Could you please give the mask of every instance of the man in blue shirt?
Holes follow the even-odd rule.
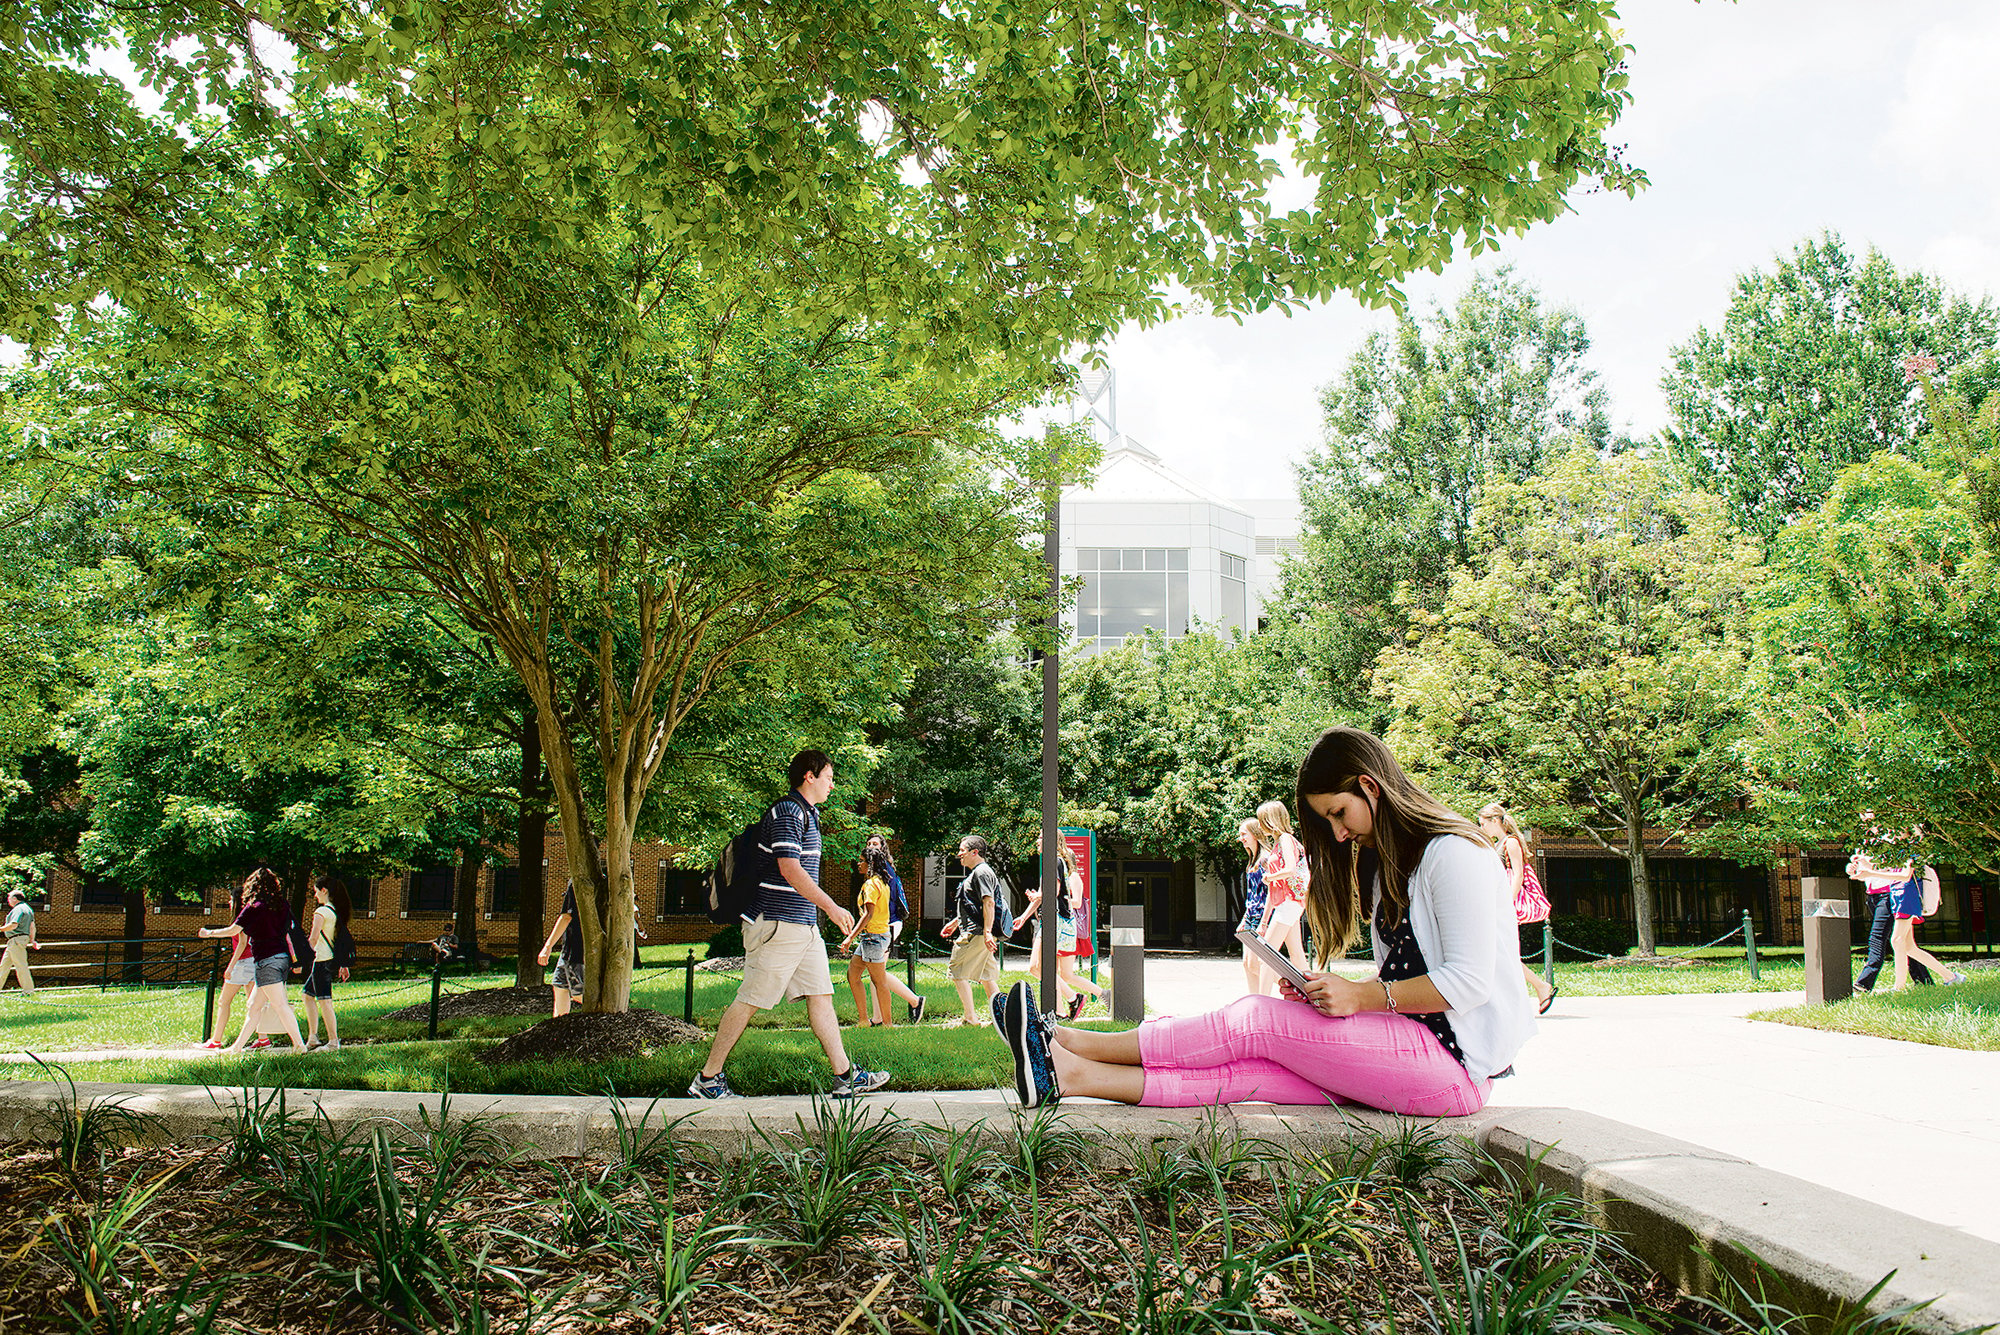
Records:
[[[722,1016],[707,1060],[688,1092],[701,1100],[734,1097],[722,1068],[753,1016],[783,1000],[804,1000],[809,1023],[836,1074],[832,1097],[845,1098],[879,1089],[889,1081],[887,1073],[862,1070],[847,1059],[833,1002],[833,984],[818,915],[822,909],[844,935],[852,930],[854,918],[819,887],[821,844],[818,811],[834,785],[832,760],[821,751],[806,750],[794,757],[787,771],[791,792],[766,812],[758,836],[757,890],[744,920],[745,966],[739,993]]]

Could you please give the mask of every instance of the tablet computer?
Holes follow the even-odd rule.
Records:
[[[1274,949],[1249,928],[1238,928],[1236,937],[1250,953],[1281,977],[1291,982],[1293,986],[1303,991],[1307,983],[1306,977],[1280,952]]]

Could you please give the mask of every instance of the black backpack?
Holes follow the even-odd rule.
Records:
[[[707,917],[713,924],[726,925],[739,923],[748,913],[757,890],[764,859],[759,847],[759,838],[769,817],[776,809],[775,803],[764,815],[753,821],[729,842],[707,876]]]

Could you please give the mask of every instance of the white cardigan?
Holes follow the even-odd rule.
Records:
[[[1467,1071],[1475,1080],[1487,1078],[1511,1065],[1519,1048],[1538,1028],[1521,966],[1510,880],[1497,853],[1465,837],[1447,835],[1431,839],[1409,881],[1409,921],[1430,980],[1448,1004],[1447,1015],[1464,1056]],[[1385,956],[1381,931],[1374,934],[1374,956],[1379,967]],[[1381,905],[1379,874],[1376,901]]]

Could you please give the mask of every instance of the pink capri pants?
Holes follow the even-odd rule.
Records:
[[[1355,1104],[1403,1115],[1452,1116],[1469,1114],[1485,1105],[1491,1081],[1475,1081],[1426,1027],[1408,1016],[1369,1011],[1346,1017],[1327,1017],[1308,1004],[1269,996],[1248,996],[1207,1014],[1147,1020],[1138,1031],[1145,1080],[1143,1106],[1182,1107],[1249,1102],[1302,1105]]]

